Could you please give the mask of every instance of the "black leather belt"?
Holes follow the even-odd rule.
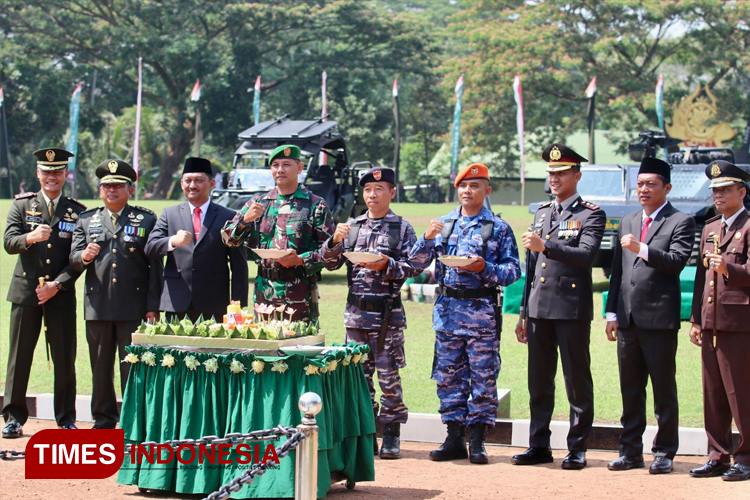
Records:
[[[348,304],[354,305],[361,310],[373,312],[384,312],[386,305],[386,300],[382,299],[365,299],[355,295],[350,292],[348,295],[347,300]],[[400,296],[392,298],[392,309],[400,308],[402,304]]]
[[[451,298],[464,299],[469,299],[490,297],[494,297],[497,292],[495,289],[488,288],[470,289],[464,289],[460,290],[440,285],[437,290],[441,294]]]
[[[280,269],[263,267],[259,266],[258,269],[258,274],[265,279],[276,281],[290,281],[296,278],[300,278],[304,277],[303,270],[297,267],[295,268]]]

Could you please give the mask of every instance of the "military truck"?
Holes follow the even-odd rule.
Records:
[[[731,148],[675,148],[681,140],[667,137],[659,131],[646,131],[641,133],[639,142],[629,147],[629,155],[634,164],[603,165],[582,165],[581,170],[583,175],[578,185],[578,191],[582,198],[598,205],[605,211],[607,219],[602,242],[593,266],[601,268],[609,278],[615,247],[618,243],[617,233],[620,220],[623,216],[640,208],[637,195],[637,178],[640,162],[644,156],[662,157],[661,149],[668,149],[667,161],[672,167],[671,179],[672,189],[667,199],[679,210],[694,217],[696,221],[696,241],[688,265],[697,265],[701,232],[706,220],[717,214],[712,201],[709,180],[705,175],[706,164],[719,159],[734,162],[734,155]],[[542,202],[529,205],[529,211],[534,214]],[[750,209],[750,198],[746,198],[745,203]],[[740,165],[749,172],[750,166]]]
[[[264,194],[275,186],[267,160],[271,152],[280,145],[291,144],[300,147],[305,168],[299,176],[299,182],[312,192],[323,198],[331,209],[335,223],[343,222],[367,210],[357,186],[361,171],[371,168],[370,162],[350,163],[345,138],[339,133],[337,123],[327,119],[327,115],[313,120],[289,120],[288,113],[274,120],[261,122],[237,135],[240,143],[234,155],[231,171],[225,173],[221,186],[217,186],[212,192],[212,202],[238,210],[255,195]]]

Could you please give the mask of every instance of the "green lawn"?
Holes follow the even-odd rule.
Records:
[[[409,302],[405,305],[408,322],[406,350],[408,366],[402,371],[406,404],[413,412],[436,413],[438,406],[434,382],[430,378],[434,337],[432,329],[432,308],[430,304]],[[604,333],[605,321],[598,313],[592,325],[591,356],[596,398],[596,421],[612,423],[619,422],[621,404],[615,344],[607,341]],[[513,333],[518,315],[506,315],[501,353],[503,363],[498,386],[511,389],[511,418],[529,418],[528,395],[526,379],[527,359],[525,346],[517,342]],[[700,351],[687,340],[689,325],[683,322],[677,364],[682,426],[703,426]],[[344,336],[343,317],[346,294],[345,273],[341,270],[334,273],[325,273],[320,285],[321,297],[321,323],[328,336],[328,343],[341,342]],[[453,205],[399,204],[393,207],[394,211],[412,223],[418,235],[424,231],[432,218],[449,213]],[[91,394],[91,378],[82,309],[83,299],[79,288],[78,355],[77,360],[78,394]],[[47,369],[43,342],[38,342],[28,393],[52,392],[52,372]],[[512,226],[518,239],[533,220],[526,207],[514,206],[495,207]],[[0,391],[4,388],[8,344],[7,335],[11,304],[5,302],[0,311],[0,331],[3,339],[0,345]],[[9,285],[16,258],[0,251],[0,292],[4,298]],[[558,420],[568,420],[568,408],[560,366],[556,383],[558,388],[554,418]],[[158,212],[175,202],[155,201],[135,202]],[[0,200],[0,227],[4,230],[10,200]],[[594,269],[597,292],[607,289],[607,284],[600,270]],[[600,313],[602,306],[601,293],[595,293],[595,312]],[[83,202],[91,207],[99,205],[99,200]],[[251,264],[250,275],[255,276],[255,269]],[[649,424],[655,424],[654,418],[650,415]],[[649,390],[649,408],[653,406]]]

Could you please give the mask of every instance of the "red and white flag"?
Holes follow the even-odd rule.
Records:
[[[322,90],[321,88],[322,95],[322,112],[321,116],[324,117],[327,113],[327,90],[326,86],[327,82],[327,72],[323,70],[322,77]],[[327,162],[327,157],[325,153],[321,151],[319,158],[319,164],[324,166]],[[323,121],[327,121],[327,119],[323,117]]]
[[[135,133],[133,160],[133,167],[137,174],[139,171],[139,157],[140,135],[141,108],[142,106],[142,58],[139,56],[138,67],[138,79],[137,102]]]
[[[519,145],[520,159],[520,180],[523,185],[525,182],[525,158],[524,135],[524,123],[523,106],[522,89],[520,75],[516,74],[513,85],[514,94],[514,98],[517,105],[517,129]]]
[[[4,95],[2,87],[0,87],[0,108],[3,104],[4,98]]]
[[[398,91],[397,78],[394,79],[392,94],[393,97],[397,97],[398,95]]]
[[[197,79],[190,96],[191,101],[192,101],[196,102],[200,100],[201,92],[199,79]]]
[[[589,98],[593,97],[597,90],[596,79],[595,75],[589,84],[586,89],[586,97]]]

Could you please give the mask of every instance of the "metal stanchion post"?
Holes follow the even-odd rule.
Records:
[[[321,397],[315,393],[309,392],[301,396],[298,403],[299,408],[303,415],[302,422],[297,428],[306,435],[298,447],[296,455],[295,494],[295,500],[315,500],[317,495],[318,451],[318,428],[315,417],[320,411],[322,407]]]

